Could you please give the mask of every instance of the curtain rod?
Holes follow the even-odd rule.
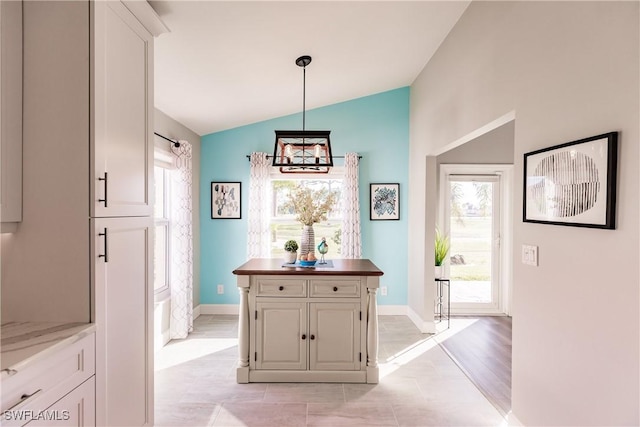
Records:
[[[179,146],[180,148],[180,142],[177,140],[171,139],[156,132],[154,132],[155,135],[160,137],[172,143],[174,147],[178,148]]]
[[[332,158],[340,158],[342,159],[346,157],[344,156],[332,156]],[[272,158],[273,158],[273,155],[266,155],[267,159]],[[250,160],[251,155],[246,155],[247,159]],[[359,160],[362,159],[363,156],[359,155],[358,158]]]

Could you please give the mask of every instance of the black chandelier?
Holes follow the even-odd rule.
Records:
[[[305,55],[296,59],[296,64],[303,68],[303,123],[302,130],[275,130],[276,137],[272,165],[280,168],[281,173],[328,173],[333,164],[330,142],[330,131],[305,131],[306,75],[306,67],[312,60],[311,56]]]

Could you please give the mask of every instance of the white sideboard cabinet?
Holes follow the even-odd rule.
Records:
[[[282,266],[282,261],[275,259],[253,259],[236,269],[240,294],[239,355],[238,382],[336,382],[377,383],[379,374],[377,361],[378,343],[378,329],[376,295],[380,277],[383,273],[368,260],[332,260],[334,267],[324,268],[318,265],[313,269]]]

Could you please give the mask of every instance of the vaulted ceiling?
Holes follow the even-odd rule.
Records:
[[[306,72],[306,110],[410,85],[433,55],[471,1],[280,1],[163,1],[149,2],[171,31],[155,39],[155,107],[201,135],[302,111],[302,69],[294,64],[297,57],[307,54],[314,57]]]

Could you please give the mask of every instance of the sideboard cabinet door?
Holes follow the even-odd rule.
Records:
[[[256,369],[272,369],[303,370],[307,369],[307,304],[303,302],[257,302],[256,307],[257,312],[256,325],[256,348],[254,357]]]
[[[361,360],[360,329],[360,302],[325,302],[323,303],[310,303],[310,333],[315,335],[315,339],[310,341],[310,370],[318,371],[329,370],[341,370],[352,371],[360,368]]]

